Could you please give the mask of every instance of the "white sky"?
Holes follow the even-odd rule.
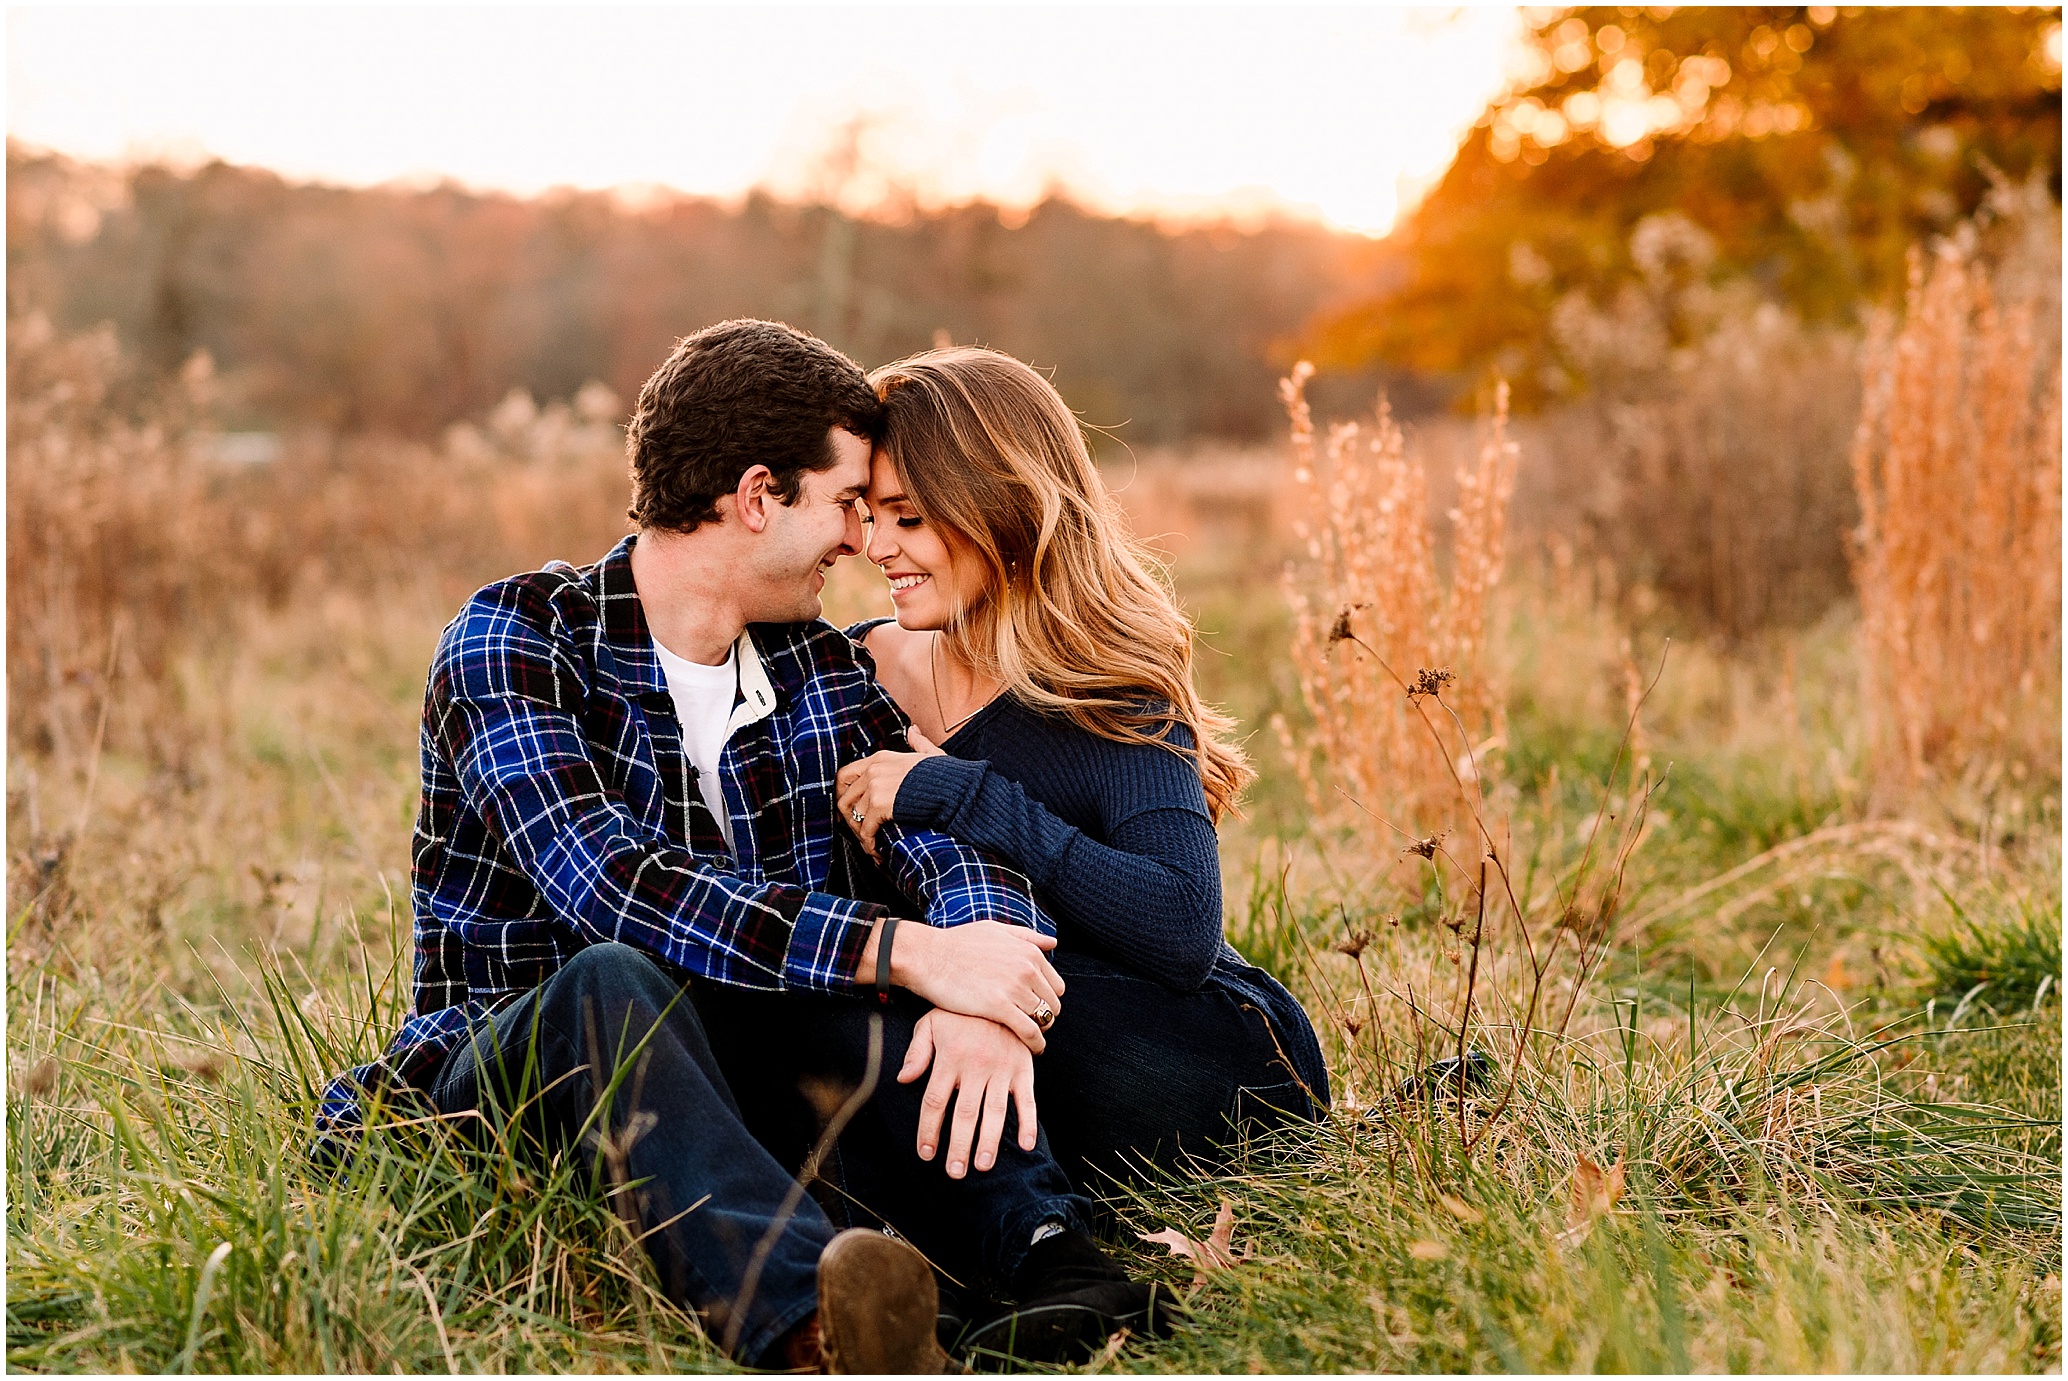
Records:
[[[13,6],[7,12],[7,133],[28,143],[94,159],[212,156],[347,185],[442,177],[515,192],[651,184],[728,197],[761,183],[792,194],[805,189],[845,120],[867,116],[866,159],[935,203],[981,196],[1024,205],[1054,182],[1105,210],[1183,213],[1282,206],[1376,234],[1447,165],[1458,139],[1503,82],[1520,22],[1513,8],[921,8],[183,7]]]

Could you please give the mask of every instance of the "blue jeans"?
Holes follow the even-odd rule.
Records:
[[[1093,1209],[1057,1163],[1044,1132],[1031,1152],[1018,1147],[1016,1113],[1008,1112],[993,1168],[953,1180],[945,1173],[945,1138],[931,1163],[919,1160],[915,1143],[926,1079],[896,1083],[917,1022],[929,1005],[901,991],[886,1006],[867,1000],[796,994],[768,994],[696,981],[691,989],[721,1067],[742,1101],[746,1124],[782,1164],[800,1166],[831,1109],[864,1075],[870,1013],[884,1017],[884,1047],[877,1091],[844,1131],[824,1172],[830,1209],[843,1225],[887,1224],[918,1247],[952,1283],[998,1289],[1009,1281],[1025,1257],[1035,1229],[1049,1219],[1088,1232]]]
[[[1095,956],[1058,948],[1052,961],[1067,983],[1060,1016],[1035,1064],[1038,1115],[1063,1167],[1076,1184],[1090,1186],[1103,1177],[1129,1178],[1145,1162],[1167,1167],[1186,1160],[1214,1165],[1224,1162],[1245,1134],[1293,1122],[1319,1120],[1329,1096],[1326,1071],[1311,1052],[1312,1034],[1279,1031],[1258,1006],[1212,980],[1196,992],[1180,992]],[[1305,1020],[1292,1003],[1291,1019]]]
[[[816,1259],[837,1230],[819,1205],[806,1195],[776,1232],[752,1296],[740,1299],[752,1255],[777,1222],[797,1161],[784,1165],[750,1133],[735,1087],[764,1102],[775,1078],[794,1091],[799,1075],[857,1083],[866,1059],[869,1005],[853,999],[757,994],[705,985],[692,997],[678,977],[628,945],[599,944],[579,953],[541,986],[495,1013],[450,1057],[432,1085],[432,1100],[444,1115],[480,1110],[498,1127],[514,1124],[522,1142],[548,1154],[576,1147],[593,1159],[613,1196],[628,1195],[663,1287],[674,1301],[698,1313],[711,1337],[724,1338],[735,1310],[743,1310],[736,1355],[766,1365],[782,1335],[816,1309]],[[904,999],[885,1009],[885,1049],[880,1086],[841,1142],[841,1169],[878,1212],[924,1250],[988,1275],[1011,1274],[1036,1226],[1050,1216],[1085,1227],[1090,1211],[1044,1150],[1002,1154],[995,1170],[957,1183],[915,1157],[919,1085],[899,1086],[893,1080],[924,1004]],[[728,1074],[713,1048],[761,1050],[771,1057]]]
[[[432,1087],[432,1100],[443,1115],[480,1111],[497,1129],[514,1128],[517,1144],[545,1154],[577,1147],[595,1162],[605,1189],[629,1194],[662,1286],[673,1300],[697,1313],[711,1337],[725,1337],[751,1257],[775,1221],[793,1178],[748,1134],[692,1005],[660,967],[630,946],[603,943],[580,952],[541,986],[499,1010],[448,1058]],[[816,1309],[816,1262],[836,1230],[807,1196],[776,1235],[740,1327],[737,1354],[742,1361],[764,1358],[787,1331]]]

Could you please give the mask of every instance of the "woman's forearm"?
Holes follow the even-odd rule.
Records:
[[[1056,907],[1141,973],[1180,991],[1194,991],[1206,982],[1222,946],[1222,895],[1218,853],[1211,823],[1189,811],[1159,810],[1136,818],[1119,828],[1111,846],[1080,835],[1046,889]]]
[[[940,829],[963,841],[992,851],[1022,869],[1066,919],[1145,975],[1184,991],[1204,984],[1222,940],[1219,858],[1212,825],[1202,813],[1187,809],[1154,809],[1121,822],[1103,844],[1057,817],[1019,785],[980,762],[935,757],[915,766],[897,795],[897,818],[903,823]]]

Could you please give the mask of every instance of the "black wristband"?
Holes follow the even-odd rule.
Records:
[[[900,918],[894,915],[886,915],[882,920],[879,934],[876,973],[876,986],[879,1003],[888,1004],[891,992],[891,955],[894,932]]]

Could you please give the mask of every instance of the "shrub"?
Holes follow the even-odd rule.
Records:
[[[1586,376],[1588,393],[1543,418],[1543,446],[1561,461],[1533,477],[1550,524],[1580,526],[1586,543],[1613,562],[1623,582],[1661,594],[1684,625],[1741,645],[1769,629],[1808,625],[1848,592],[1844,534],[1857,517],[1845,459],[1858,408],[1857,340],[1848,332],[1811,326],[1743,280],[1711,285],[1712,244],[1687,218],[1670,213],[1644,218],[1632,233],[1630,255],[1641,276],[1604,304],[1577,290],[1562,298],[1550,323],[1559,348]]]

